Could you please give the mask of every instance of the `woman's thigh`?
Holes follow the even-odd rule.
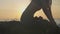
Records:
[[[30,5],[32,6],[32,9],[36,11],[41,9],[42,8],[39,2],[38,4],[36,1],[32,1]]]
[[[41,0],[41,7],[44,8],[48,8],[52,5],[49,4],[49,0],[48,1],[46,0]]]

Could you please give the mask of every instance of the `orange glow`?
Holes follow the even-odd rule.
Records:
[[[19,20],[21,17],[21,15],[27,7],[31,1],[32,0],[12,0],[14,1],[10,0],[3,0],[5,1],[0,0],[0,20],[3,19],[11,19],[9,20],[14,19],[15,19]],[[60,1],[59,3],[60,0],[55,0],[57,1],[53,0],[52,9],[52,14],[54,18],[60,18],[59,14],[60,16],[60,3],[59,5]],[[43,12],[42,10],[38,10],[40,11],[36,12],[34,16],[39,16],[37,17],[41,16],[45,18],[46,18],[46,17]]]

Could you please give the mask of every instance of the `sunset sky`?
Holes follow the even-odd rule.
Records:
[[[25,9],[29,4],[31,1],[32,0],[0,0],[0,20],[15,20],[13,19],[19,20],[21,16],[21,15]],[[60,18],[60,0],[51,0],[53,1],[52,4],[52,13],[54,18]],[[43,10],[38,10],[40,11],[36,12],[35,16],[38,15],[36,16],[41,16],[45,18],[46,18],[46,17],[42,11]]]

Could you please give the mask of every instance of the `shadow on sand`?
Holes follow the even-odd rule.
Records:
[[[52,23],[51,25],[50,22],[45,19],[41,18],[43,17],[36,18],[38,17],[35,17],[32,23],[26,23],[29,25],[23,24],[22,23],[18,21],[14,21],[4,22],[0,22],[0,34],[59,34],[60,33],[60,29],[57,25],[57,28],[52,27]]]

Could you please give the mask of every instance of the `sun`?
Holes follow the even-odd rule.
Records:
[[[26,8],[24,7],[22,8],[21,9],[22,14],[24,12]]]
[[[28,0],[25,0],[27,1],[23,1],[25,2],[21,4],[19,10],[23,13],[30,3],[32,1]]]
[[[20,7],[18,10],[18,15],[20,19],[22,15],[26,8],[27,7]]]

